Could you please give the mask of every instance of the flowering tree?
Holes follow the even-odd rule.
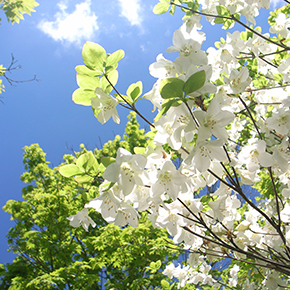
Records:
[[[74,103],[92,107],[95,115],[102,125],[112,117],[116,124],[120,122],[116,106],[127,108],[135,112],[151,126],[152,142],[144,148],[136,147],[133,154],[124,149],[119,149],[115,160],[102,159],[102,163],[106,168],[103,175],[105,179],[100,188],[100,194],[85,205],[85,209],[91,208],[100,213],[107,222],[122,226],[128,224],[137,228],[140,212],[147,211],[154,226],[166,229],[173,239],[169,246],[179,248],[190,253],[188,261],[182,266],[169,265],[164,272],[169,278],[175,277],[179,282],[179,287],[192,285],[206,289],[228,288],[233,289],[286,289],[290,284],[290,183],[289,156],[290,104],[289,94],[290,66],[289,50],[290,4],[269,13],[270,31],[266,32],[256,25],[255,18],[262,8],[270,9],[270,0],[248,0],[244,1],[216,0],[161,0],[154,8],[155,14],[172,13],[179,7],[184,12],[183,25],[173,33],[173,44],[166,52],[178,52],[178,56],[174,61],[166,60],[161,53],[149,68],[151,75],[158,78],[151,91],[142,95],[142,82],[131,84],[125,94],[121,94],[116,85],[118,77],[117,67],[124,54],[121,49],[109,55],[101,45],[90,42],[85,43],[82,53],[84,64],[76,67],[79,88],[73,94]],[[205,51],[201,47],[206,38],[200,21],[203,16],[213,25],[220,25],[224,30],[239,25],[246,31],[227,33],[227,37]],[[151,101],[157,112],[153,122],[139,112],[136,105],[142,98]],[[77,164],[63,167],[59,171],[64,175],[85,178],[88,173]],[[85,225],[90,218],[82,213],[70,218],[74,220],[73,226]],[[176,157],[179,162],[172,162]]]

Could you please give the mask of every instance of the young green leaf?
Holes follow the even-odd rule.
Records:
[[[218,5],[217,7],[216,5],[216,9],[217,11],[219,16],[221,16],[230,17],[231,15],[230,11],[224,6],[220,5]]]
[[[120,102],[118,103],[126,103],[124,100],[128,101],[126,102],[132,105],[133,103],[133,101],[129,96],[125,95],[120,95],[124,98],[119,97],[121,96],[117,94],[114,94],[115,98]]]
[[[109,72],[116,69],[118,65],[118,62],[123,58],[125,54],[123,50],[119,49],[121,50],[116,51],[107,57],[106,65],[105,70],[107,74]]]
[[[206,79],[206,75],[204,70],[202,70],[190,76],[183,86],[183,90],[185,94],[185,95],[189,95],[189,94],[198,90],[204,85]]]
[[[97,97],[96,96],[94,92],[95,91],[90,90],[86,90],[79,88],[73,92],[72,99],[76,104],[78,104],[86,106],[91,106],[91,98]]]
[[[156,263],[156,268],[159,269],[160,268],[162,264],[160,260],[156,261],[155,265]]]
[[[134,153],[137,154],[144,154],[146,152],[146,148],[142,147],[134,147]]]
[[[92,152],[93,151],[89,151],[89,152],[83,154],[77,159],[76,164],[78,167],[82,169],[86,172],[88,172],[88,171],[91,167],[97,163],[97,161],[94,156]]]
[[[59,173],[65,177],[69,177],[74,176],[80,174],[84,173],[83,172],[77,165],[73,164],[68,164],[63,166],[58,169]]]
[[[176,6],[174,5],[172,5],[169,11],[170,14],[173,15],[174,15]]]
[[[170,289],[170,285],[168,281],[164,280],[162,280],[161,283],[161,288],[165,290],[166,290]]]
[[[167,12],[170,6],[170,4],[163,2],[159,2],[161,3],[157,3],[153,9],[153,13],[159,15]]]
[[[100,81],[98,77],[94,77],[79,73],[77,73],[77,84],[78,84],[80,88],[85,89],[93,90],[94,91],[96,87],[100,87]]]
[[[76,175],[75,178],[74,178],[77,183],[83,184],[85,183],[89,184],[93,182],[94,178],[86,174],[82,174],[84,175]]]
[[[139,81],[136,83],[131,84],[127,90],[126,95],[127,93],[127,96],[131,97],[131,98],[133,101],[137,99],[142,93],[143,88],[142,83],[143,82]]]
[[[214,23],[217,24],[222,24],[226,21],[224,20],[226,19],[217,17],[214,19]]]
[[[184,81],[180,79],[174,78],[165,78],[167,79],[162,79],[159,90],[160,90],[160,93],[163,99],[182,98],[183,94],[183,89]]]
[[[105,49],[101,46],[95,43],[91,42],[86,42],[83,47],[82,54],[83,59],[85,64],[89,69],[94,70],[101,72],[105,71],[104,70],[104,66],[107,56]]]
[[[94,76],[98,76],[102,75],[102,72],[92,70],[87,67],[88,66],[83,65],[79,65],[75,67],[75,69],[78,73],[83,74],[94,77]]]

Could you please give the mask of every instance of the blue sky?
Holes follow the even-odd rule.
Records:
[[[131,83],[142,80],[144,92],[150,91],[155,80],[149,73],[148,66],[154,62],[158,53],[163,53],[166,58],[175,59],[177,55],[165,53],[166,48],[172,45],[172,33],[182,25],[182,13],[178,11],[174,16],[167,14],[157,16],[151,12],[158,0],[66,0],[62,1],[56,0],[38,0],[39,5],[31,17],[25,14],[25,20],[13,25],[7,22],[4,15],[0,15],[2,19],[0,28],[1,50],[0,64],[8,67],[11,61],[11,52],[22,67],[7,76],[15,80],[27,80],[36,76],[41,81],[22,83],[11,86],[5,81],[6,90],[2,95],[4,104],[0,104],[0,182],[1,186],[0,197],[1,209],[9,199],[21,200],[21,190],[24,185],[19,179],[24,170],[22,162],[22,147],[37,142],[47,155],[47,160],[51,162],[51,166],[56,166],[62,162],[62,155],[70,153],[69,147],[77,150],[82,142],[90,149],[101,146],[100,141],[104,143],[118,134],[123,134],[129,112],[122,108],[117,108],[122,122],[118,126],[111,120],[104,125],[99,124],[90,108],[74,104],[70,97],[77,87],[74,67],[82,63],[81,50],[85,41],[97,42],[105,48],[108,53],[122,48],[125,52],[125,57],[119,64],[119,80],[116,87],[123,94]],[[0,263],[12,262],[14,255],[7,252],[8,245],[5,236],[14,224],[9,215],[0,210]],[[218,27],[206,24],[203,29],[207,34],[207,40],[203,48],[204,50],[226,33]],[[138,107],[150,120],[154,119],[150,112],[152,105],[147,100]],[[264,14],[260,19],[264,24],[268,17]],[[273,1],[273,5],[280,5],[282,1]]]

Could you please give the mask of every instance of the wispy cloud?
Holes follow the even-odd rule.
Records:
[[[58,3],[59,12],[54,15],[55,20],[51,21],[43,20],[38,24],[38,28],[51,37],[56,41],[61,41],[69,43],[80,44],[82,40],[89,40],[93,37],[94,33],[98,30],[97,17],[91,10],[91,0],[86,0],[79,4],[75,5],[75,9],[70,15],[67,11],[68,7],[66,3],[68,1],[62,1]]]
[[[118,0],[119,4],[121,7],[121,16],[125,17],[129,21],[131,25],[135,25],[140,26],[142,22],[141,9],[140,1],[138,0]]]
[[[273,8],[282,7],[285,3],[285,1],[281,0],[270,0],[271,4],[273,7]]]

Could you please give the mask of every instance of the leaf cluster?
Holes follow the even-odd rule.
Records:
[[[83,60],[85,65],[80,65],[75,68],[77,72],[77,82],[80,88],[74,91],[72,98],[75,103],[87,106],[91,106],[91,98],[95,98],[95,88],[102,88],[103,92],[109,94],[113,89],[112,85],[116,85],[118,78],[118,73],[116,69],[118,67],[118,63],[124,56],[124,50],[119,50],[111,54],[108,54],[103,47],[95,43],[91,42],[86,42],[83,47],[82,54]]]
[[[34,8],[38,6],[39,5],[36,1],[32,0],[4,0],[0,1],[0,9],[3,10],[7,18],[7,20],[13,23],[19,23],[21,19],[24,19],[23,14],[27,14],[31,15],[31,12],[35,12]]]

